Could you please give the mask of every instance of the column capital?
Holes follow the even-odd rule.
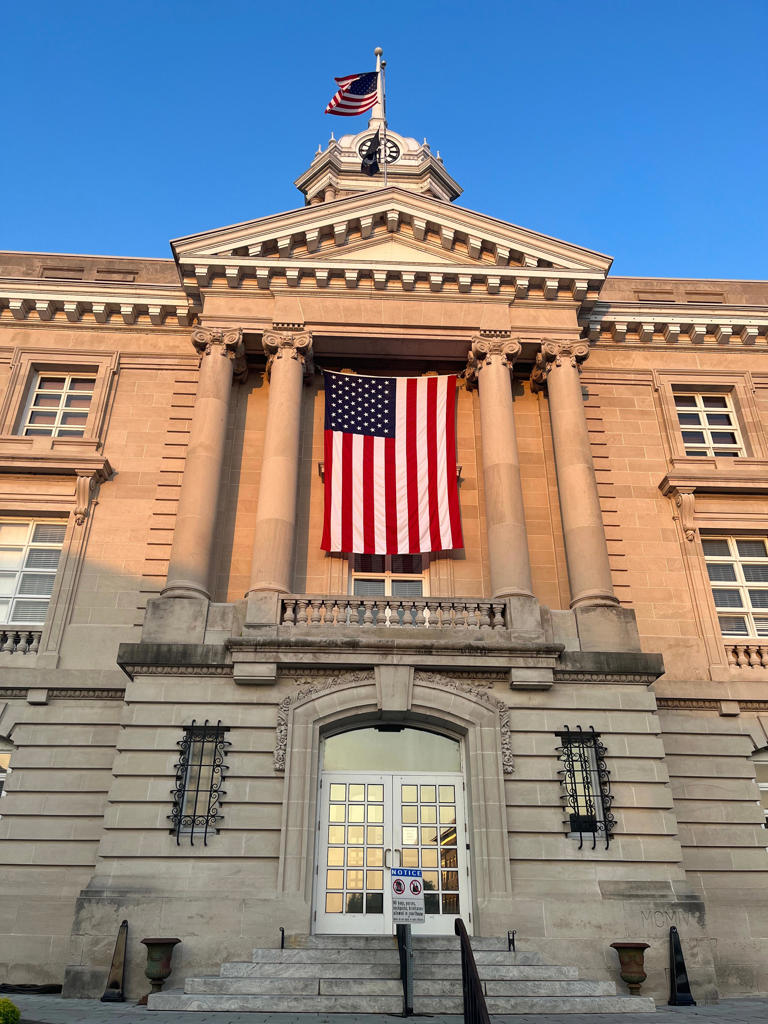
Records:
[[[302,366],[305,379],[311,377],[314,371],[313,356],[313,342],[312,335],[308,332],[293,333],[270,330],[263,333],[262,340],[262,345],[267,358],[266,374],[269,380],[274,361],[279,359],[288,358],[299,361]]]
[[[195,348],[201,356],[209,356],[216,353],[233,361],[233,373],[236,379],[244,380],[247,374],[243,340],[243,332],[241,327],[227,329],[217,328],[199,327],[192,332],[192,342]]]
[[[536,356],[536,361],[531,376],[532,391],[541,391],[546,387],[547,377],[553,368],[562,366],[564,361],[580,373],[582,363],[589,357],[589,347],[587,343],[580,340],[574,341],[565,340],[561,341],[546,341],[542,343],[540,352]]]
[[[465,372],[465,378],[468,390],[474,390],[478,385],[478,375],[483,366],[490,366],[498,363],[510,370],[523,349],[519,340],[510,338],[507,333],[482,334],[472,338],[471,345],[467,358],[467,368]]]

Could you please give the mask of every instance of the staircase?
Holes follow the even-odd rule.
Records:
[[[169,990],[149,997],[149,1010],[372,1013],[401,1014],[403,1005],[397,945],[394,938],[354,936],[298,936],[287,949],[254,949],[252,962],[222,964],[219,976],[187,978],[183,992]],[[614,982],[580,980],[577,967],[549,965],[535,952],[508,953],[505,940],[497,938],[470,939],[490,1014],[654,1012],[655,1004],[651,998],[618,996]],[[414,937],[414,1014],[462,1014],[462,990],[459,939],[447,937]]]

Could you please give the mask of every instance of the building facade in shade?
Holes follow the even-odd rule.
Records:
[[[302,208],[175,240],[168,260],[21,253],[0,253],[0,766],[4,772],[0,837],[3,975],[12,982],[64,982],[66,994],[101,995],[119,923],[129,920],[128,992],[142,992],[143,936],[178,935],[173,981],[279,944],[279,934],[391,934],[386,868],[421,867],[426,889],[425,935],[451,933],[456,915],[476,937],[517,933],[518,945],[605,979],[616,976],[611,941],[646,940],[649,994],[665,999],[669,926],[679,928],[697,998],[767,990],[768,874],[763,790],[768,786],[768,286],[767,282],[614,277],[610,257],[457,206],[460,189],[428,145],[388,132],[388,181],[360,173],[361,154],[379,123],[376,110],[368,130],[328,143],[298,180]],[[321,370],[392,378],[458,374],[455,428],[462,549],[386,555],[323,551],[325,395]]]

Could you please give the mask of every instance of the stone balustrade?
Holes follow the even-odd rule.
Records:
[[[18,630],[1,628],[0,633],[0,654],[24,654],[29,653],[34,654],[38,651],[42,634],[40,630],[34,630],[22,629]]]
[[[505,601],[451,598],[361,597],[354,596],[330,597],[299,595],[286,595],[281,600],[280,625],[296,628],[396,628],[427,629],[457,632],[474,630],[493,631],[507,628]]]
[[[734,643],[725,645],[727,659],[729,667],[734,669],[749,668],[768,668],[768,644],[748,644]]]

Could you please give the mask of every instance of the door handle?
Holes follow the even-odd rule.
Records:
[[[400,868],[402,867],[402,850],[399,848],[394,848],[393,853],[396,853],[398,856],[398,863],[397,867]]]
[[[388,862],[388,855],[392,852],[391,848],[386,848],[384,852],[384,865],[385,869],[391,869],[391,865]]]

